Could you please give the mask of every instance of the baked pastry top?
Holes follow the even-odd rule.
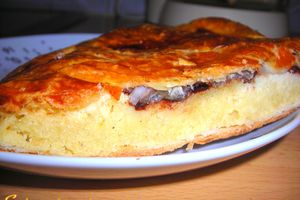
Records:
[[[132,28],[119,28],[92,40],[38,57],[16,69],[3,79],[0,85],[0,110],[7,113],[15,112],[34,103],[35,107],[43,107],[50,110],[71,110],[81,108],[98,99],[99,91],[103,89],[107,91],[116,99],[120,98],[121,93],[131,94],[136,87],[143,86],[148,90],[163,91],[169,91],[179,86],[185,86],[180,89],[189,90],[183,95],[187,96],[200,85],[200,90],[217,86],[232,79],[239,79],[248,82],[257,74],[268,73],[299,72],[299,62],[300,42],[299,38],[270,39],[244,25],[221,18],[203,18],[175,27],[162,26],[147,24]],[[152,102],[157,102],[157,100],[151,100],[139,104],[138,100],[132,98],[129,103],[137,108],[143,108]],[[172,100],[178,101],[186,98],[178,97],[172,98],[163,94],[159,99]]]

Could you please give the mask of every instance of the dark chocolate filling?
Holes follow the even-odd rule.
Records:
[[[229,74],[224,80],[218,81],[206,81],[208,82],[199,81],[191,85],[183,86],[179,86],[173,87],[168,90],[157,90],[150,87],[142,86],[138,86],[134,88],[127,88],[123,90],[123,93],[130,95],[129,99],[129,103],[134,106],[136,110],[140,110],[145,108],[146,106],[150,104],[159,102],[163,100],[174,102],[180,101],[184,100],[192,94],[195,93],[207,90],[212,87],[217,87],[229,82],[233,80],[240,80],[244,83],[248,83],[252,81],[257,73],[247,70],[243,70],[242,72]]]
[[[288,71],[293,74],[300,74],[300,67],[296,65],[293,65]]]

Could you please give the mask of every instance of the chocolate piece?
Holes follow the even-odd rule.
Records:
[[[300,67],[296,65],[293,65],[288,71],[293,74],[300,74]]]

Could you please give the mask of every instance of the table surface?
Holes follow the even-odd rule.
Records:
[[[5,199],[50,200],[80,199],[81,200],[104,200],[108,199],[115,200],[168,199],[283,199],[285,200],[300,199],[300,126],[287,136],[275,142],[255,151],[240,157],[221,163],[211,166],[191,171],[176,174],[157,177],[122,180],[81,180],[54,178],[25,174],[4,169],[0,169],[0,200]]]

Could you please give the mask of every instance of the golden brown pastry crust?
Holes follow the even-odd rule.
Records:
[[[147,24],[132,28],[120,28],[89,41],[36,58],[18,68],[4,79],[0,85],[0,110],[4,112],[15,112],[29,105],[33,102],[35,106],[50,109],[67,110],[80,108],[94,101],[99,94],[99,90],[104,89],[117,99],[119,98],[123,89],[142,85],[157,89],[165,90],[174,86],[191,84],[197,81],[204,81],[222,78],[231,73],[243,70],[251,70],[259,73],[262,69],[263,64],[267,64],[275,72],[285,72],[298,62],[296,56],[300,50],[300,40],[296,38],[274,39],[267,39],[259,33],[242,24],[219,18],[204,18],[176,27],[165,27]]]

